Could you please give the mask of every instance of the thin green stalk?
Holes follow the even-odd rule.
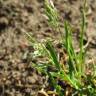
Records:
[[[84,55],[83,42],[84,33],[86,28],[86,19],[85,10],[86,4],[86,0],[85,0],[84,5],[84,7],[82,11],[82,22],[81,26],[80,39],[80,58],[79,56],[80,60],[79,62],[80,64],[79,69],[80,67],[79,71],[81,74],[84,70],[83,71],[84,67],[84,64],[83,66],[84,60]]]

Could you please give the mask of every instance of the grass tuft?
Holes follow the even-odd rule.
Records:
[[[54,5],[52,1],[53,0],[45,0],[45,13],[48,19],[48,22],[51,27],[52,25],[52,28],[57,29],[59,30],[61,35],[62,41],[63,49],[66,50],[68,56],[67,61],[67,67],[63,64],[61,64],[58,58],[58,54],[57,54],[55,49],[53,46],[52,42],[49,40],[47,40],[42,44],[35,42],[36,41],[33,42],[33,40],[28,33],[27,35],[31,41],[31,42],[35,43],[32,45],[35,46],[40,46],[35,48],[38,48],[35,50],[39,55],[48,57],[48,61],[40,63],[41,64],[34,64],[36,69],[42,73],[42,72],[47,74],[45,75],[48,76],[49,82],[50,87],[54,89],[49,91],[56,91],[56,94],[58,94],[58,96],[95,96],[96,94],[96,73],[95,69],[96,67],[94,63],[92,67],[91,68],[93,73],[91,74],[86,74],[87,66],[86,68],[85,59],[85,49],[82,47],[84,46],[83,43],[84,32],[86,32],[86,10],[85,12],[86,6],[86,0],[85,0],[83,9],[82,10],[81,20],[80,37],[79,43],[80,47],[80,51],[78,53],[76,52],[75,51],[74,47],[72,43],[72,28],[68,21],[65,20],[63,26],[64,24],[64,33],[61,33],[60,28],[59,16],[57,10]],[[64,35],[65,33],[65,37],[63,37]],[[72,91],[69,91],[70,90]]]

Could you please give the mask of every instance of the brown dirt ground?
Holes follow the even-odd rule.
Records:
[[[37,73],[31,66],[32,60],[33,59],[29,56],[33,49],[32,48],[28,43],[28,39],[27,41],[25,37],[25,32],[32,33],[35,38],[40,41],[45,38],[50,37],[55,40],[58,40],[59,34],[55,32],[51,32],[53,31],[49,28],[45,18],[43,17],[44,11],[44,5],[43,7],[44,0],[0,0],[0,96],[37,96],[37,92],[43,87],[48,85],[45,84],[44,86],[45,77],[38,74]],[[54,0],[54,3],[63,18],[69,20],[75,29],[78,29],[78,23],[80,20],[80,9],[82,5],[82,0]],[[91,41],[89,45],[88,53],[88,58],[94,58],[95,61],[96,55],[96,0],[87,0],[88,4],[88,12],[87,17],[88,27],[86,33],[88,36],[88,38],[91,38]]]

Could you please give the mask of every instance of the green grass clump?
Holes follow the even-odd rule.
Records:
[[[32,40],[34,39],[30,39],[31,42],[33,42],[33,46],[36,50],[34,55],[38,56],[38,53],[40,56],[44,56],[48,57],[48,61],[39,63],[34,65],[35,68],[42,73],[45,73],[46,77],[47,75],[49,79],[49,84],[51,88],[53,88],[52,92],[53,91],[55,90],[57,92],[58,96],[96,96],[96,75],[95,66],[96,65],[92,66],[93,70],[92,74],[86,74],[85,54],[86,52],[84,48],[82,47],[84,46],[83,43],[84,32],[86,31],[86,16],[85,12],[86,6],[86,0],[85,0],[83,9],[82,10],[82,16],[80,32],[80,41],[79,43],[80,47],[80,51],[77,53],[74,48],[72,42],[72,28],[70,24],[65,19],[63,26],[64,24],[64,31],[65,37],[62,36],[64,36],[63,33],[60,32],[61,35],[62,47],[65,51],[66,50],[68,56],[67,60],[67,64],[66,65],[60,63],[60,62],[57,55],[55,48],[54,49],[52,42],[49,40],[45,40],[47,41],[43,43],[39,43]],[[60,31],[60,26],[59,17],[58,13],[51,0],[45,0],[45,13],[47,17],[49,25],[53,26],[51,27]],[[27,34],[28,38],[33,38],[28,35]],[[53,67],[54,70],[52,70]],[[67,65],[67,68],[66,66]],[[51,67],[51,70],[50,68]]]

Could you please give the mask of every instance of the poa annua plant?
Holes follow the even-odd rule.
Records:
[[[60,28],[59,15],[56,8],[54,6],[53,2],[50,0],[45,0],[45,14],[47,17],[48,22],[50,26],[55,29],[60,31],[61,36],[62,46],[66,51],[68,56],[67,63],[68,68],[67,66],[66,68],[64,64],[60,64],[55,48],[54,48],[52,43],[50,40],[46,40],[46,42],[42,44],[43,43],[39,43],[32,39],[32,38],[28,33],[27,35],[30,40],[31,41],[33,45],[36,50],[34,55],[38,56],[38,54],[40,55],[47,56],[49,59],[49,61],[38,63],[40,64],[34,64],[34,67],[41,72],[45,73],[49,78],[49,85],[53,88],[53,92],[54,90],[57,92],[58,96],[68,96],[69,92],[70,94],[70,96],[95,96],[96,94],[96,86],[95,82],[96,76],[96,71],[93,71],[93,74],[95,75],[86,75],[86,71],[85,56],[86,51],[85,50],[83,47],[84,46],[83,43],[84,32],[86,31],[86,15],[85,11],[86,7],[86,0],[85,0],[83,9],[82,10],[81,22],[80,35],[79,46],[80,44],[80,50],[78,53],[76,52],[72,43],[72,28],[68,21],[65,20],[64,23],[64,31],[65,37],[63,37],[63,33],[61,33]],[[62,87],[62,85],[64,82],[65,86],[66,84],[70,87],[67,88],[67,85],[66,87]],[[50,66],[51,68],[55,68],[54,70],[50,70]],[[70,90],[72,90],[72,92],[68,91]],[[62,84],[59,84],[60,81]],[[93,70],[95,67],[94,65]],[[67,89],[69,88],[69,90]]]

